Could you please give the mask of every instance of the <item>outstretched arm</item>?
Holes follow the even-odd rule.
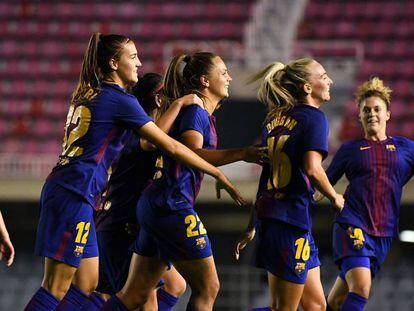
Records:
[[[216,150],[212,150],[202,149],[203,143],[203,137],[201,133],[197,131],[193,130],[187,130],[181,134],[181,140],[185,145],[191,149],[198,155],[211,164],[215,166],[219,166],[239,161],[243,161],[257,163],[261,163],[267,155],[267,147],[261,147],[251,146],[246,148],[230,149]]]
[[[139,131],[140,135],[155,145],[164,152],[173,158],[185,165],[206,173],[206,174],[210,175],[216,179],[220,185],[222,187],[227,191],[236,203],[238,205],[244,205],[244,200],[240,193],[221,171],[198,156],[188,148],[179,142],[171,138],[156,126],[153,122],[149,122],[140,128]]]

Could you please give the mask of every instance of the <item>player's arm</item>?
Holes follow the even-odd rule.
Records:
[[[265,147],[261,147],[251,146],[246,148],[232,149],[216,150],[212,150],[202,149],[203,143],[203,137],[201,133],[195,130],[187,130],[181,134],[181,140],[185,145],[191,149],[198,155],[205,160],[211,164],[215,166],[219,166],[239,161],[243,161],[257,163],[261,163],[266,156],[267,158],[267,150]]]
[[[15,253],[14,248],[10,240],[10,238],[6,227],[2,216],[1,211],[0,212],[0,260],[4,259],[3,258],[3,256],[7,260],[6,264],[7,266],[11,266],[14,260]]]
[[[306,151],[303,161],[303,165],[305,173],[311,181],[312,185],[331,201],[334,207],[339,210],[343,209],[344,204],[344,200],[342,195],[338,194],[330,183],[328,178],[322,166],[322,154],[317,151]]]
[[[247,244],[253,240],[255,235],[255,221],[256,219],[255,206],[252,206],[250,213],[249,222],[247,227],[245,231],[239,239],[237,243],[236,242],[235,252],[235,256],[236,260],[238,260],[240,255],[240,252],[245,248]]]
[[[171,138],[160,129],[152,122],[149,122],[137,130],[141,136],[149,141],[173,158],[187,166],[188,166],[206,173],[210,175],[216,179],[221,187],[226,190],[237,204],[240,205],[244,204],[244,200],[240,193],[221,171],[198,156],[187,147],[179,142]]]
[[[345,171],[346,163],[346,153],[343,146],[341,146],[337,152],[336,152],[334,157],[326,171],[326,174],[331,185],[334,186],[340,178],[344,175]],[[323,200],[324,196],[321,192],[317,191],[314,195],[314,200],[317,201]]]
[[[166,133],[168,133],[170,130],[181,109],[190,105],[198,105],[203,108],[203,103],[200,97],[195,94],[189,94],[175,100],[170,106],[162,115],[162,116],[155,121],[155,123],[160,129]],[[141,139],[140,142],[142,149],[148,151],[152,151],[156,149],[155,145],[151,144],[146,139]]]

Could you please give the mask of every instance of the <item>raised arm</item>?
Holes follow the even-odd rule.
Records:
[[[189,94],[175,100],[170,106],[155,122],[155,123],[163,132],[168,133],[182,108],[186,107],[190,105],[198,105],[203,107],[203,103],[201,99],[195,94]],[[144,139],[141,139],[140,142],[142,148],[147,151],[151,151],[157,148],[155,146]]]

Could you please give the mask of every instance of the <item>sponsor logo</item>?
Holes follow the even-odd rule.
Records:
[[[361,145],[360,150],[366,150],[371,148],[371,146],[362,146]]]

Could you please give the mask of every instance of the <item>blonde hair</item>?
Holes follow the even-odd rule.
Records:
[[[272,120],[279,113],[290,109],[300,102],[304,102],[307,94],[303,89],[303,85],[308,82],[310,75],[307,67],[315,60],[308,58],[303,58],[301,59],[294,60],[285,65],[277,61],[272,63],[254,75],[249,79],[249,83],[256,81],[261,79],[257,92],[259,100],[263,102],[267,105],[268,111],[265,122]]]
[[[355,93],[355,99],[359,108],[363,101],[371,96],[375,96],[381,98],[385,103],[388,111],[390,109],[391,99],[391,95],[392,89],[384,85],[383,81],[377,77],[372,77],[371,79],[365,82],[357,88],[357,90]]]

